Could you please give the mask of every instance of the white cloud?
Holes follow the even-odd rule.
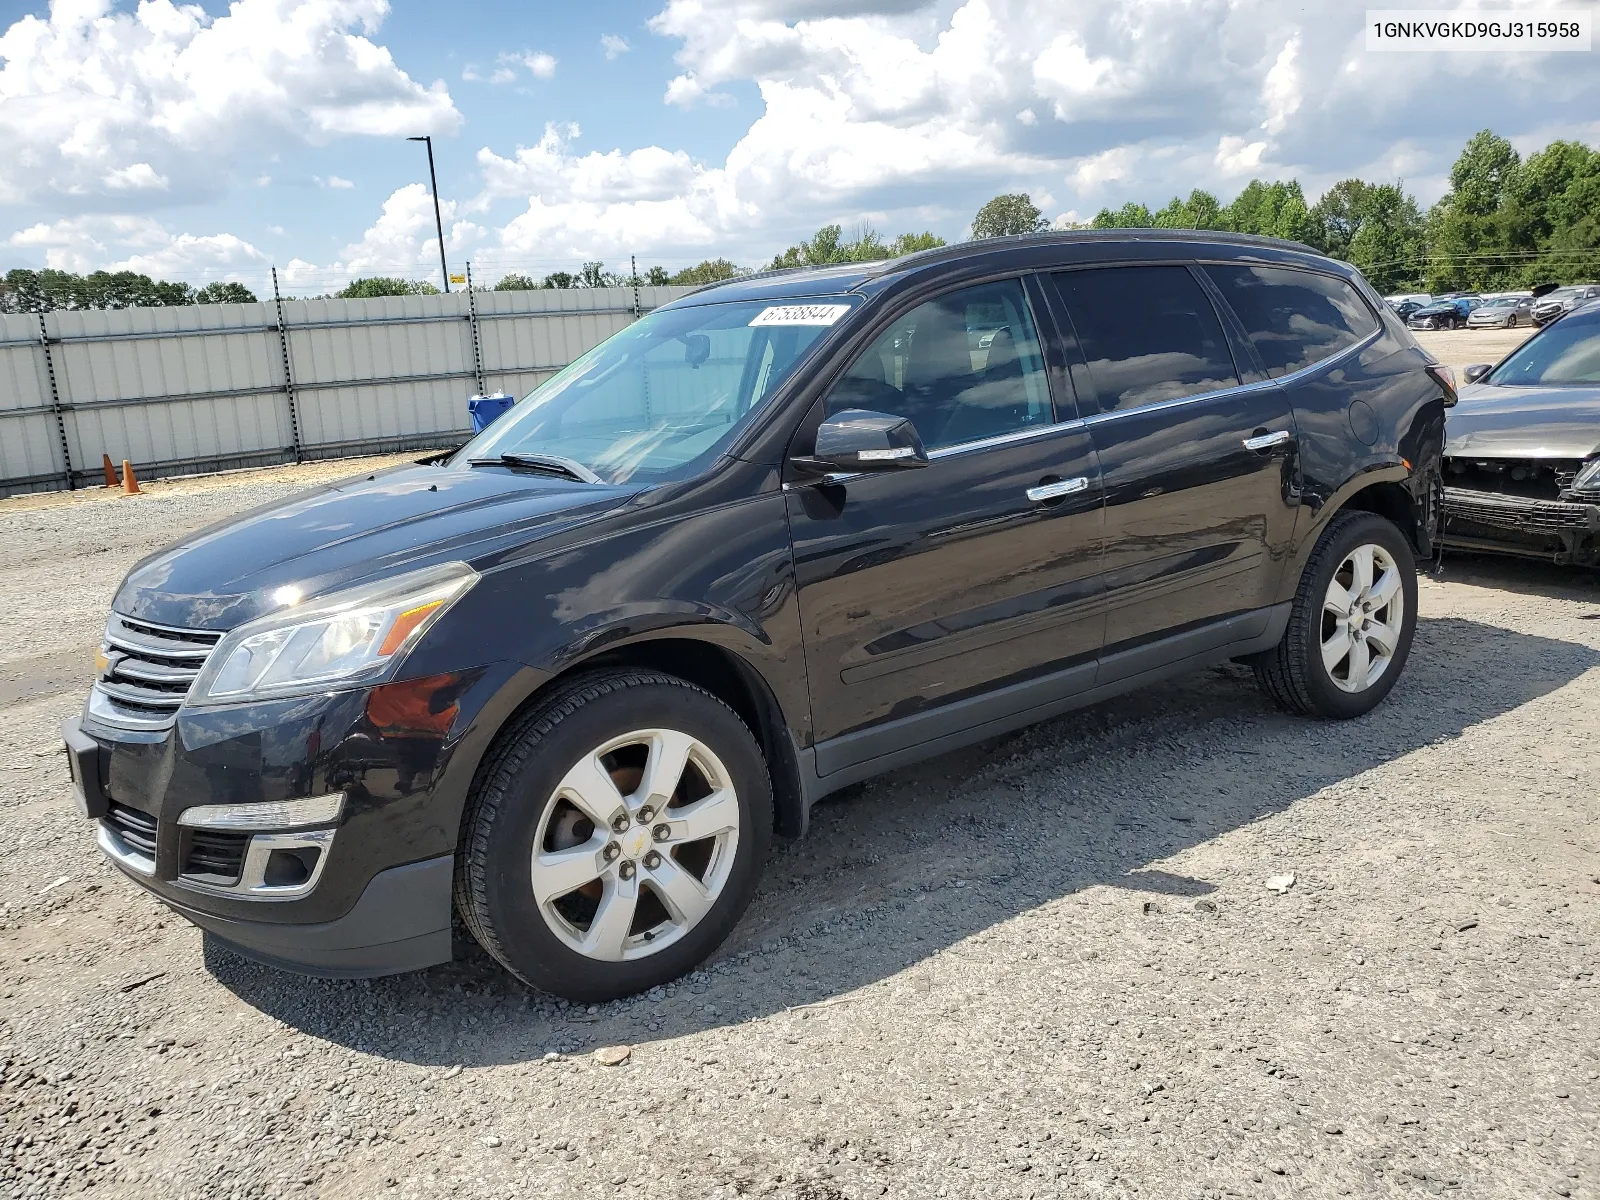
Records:
[[[170,0],[143,0],[132,12],[114,6],[113,0],[55,0],[48,17],[23,16],[0,35],[0,203],[47,202],[86,205],[108,192],[167,191],[177,200],[215,193],[221,168],[284,142],[325,143],[341,137],[453,132],[462,120],[442,82],[426,87],[410,78],[371,37],[389,10],[386,0],[237,0],[215,19],[197,5],[176,5]]]
[[[557,66],[556,58],[545,52],[526,51],[519,53],[501,53],[497,60],[502,66],[491,78],[491,82],[508,82],[516,77],[515,71],[510,69],[516,66],[523,67],[536,78],[547,79],[554,77]]]
[[[97,269],[137,271],[159,279],[176,279],[196,283],[258,273],[269,264],[267,257],[249,243],[232,234],[175,234],[151,217],[95,214],[36,224],[13,235],[7,242],[11,247],[44,249],[46,266],[83,273]]]
[[[630,51],[631,47],[623,37],[609,33],[601,36],[600,43],[606,60],[613,60],[621,55]]]
[[[138,162],[108,172],[103,181],[106,187],[115,190],[167,190],[168,180],[165,176],[157,174],[150,164],[143,162]]]
[[[314,181],[324,188],[340,190],[347,190],[355,188],[354,181],[335,175],[331,175],[325,178],[318,176],[313,177]]]

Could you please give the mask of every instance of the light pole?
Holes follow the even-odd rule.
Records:
[[[417,136],[406,139],[412,141],[419,141],[426,144],[428,158],[433,201],[435,213],[444,290],[445,294],[450,292],[450,279],[445,254],[434,160],[431,143],[431,136]]]

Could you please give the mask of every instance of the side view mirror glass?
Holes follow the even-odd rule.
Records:
[[[873,472],[925,467],[929,461],[921,438],[911,421],[902,416],[861,409],[847,409],[827,417],[818,428],[814,455],[791,460],[798,468],[813,474]]]
[[[1463,375],[1464,382],[1469,384],[1477,381],[1489,373],[1493,364],[1479,363],[1470,365],[1464,368]]]

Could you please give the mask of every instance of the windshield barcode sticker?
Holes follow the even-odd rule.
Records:
[[[767,307],[748,323],[750,327],[769,326],[832,326],[850,311],[850,306],[841,304],[813,304],[809,305],[784,305]]]

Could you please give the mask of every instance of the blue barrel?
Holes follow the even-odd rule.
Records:
[[[470,398],[467,406],[474,434],[480,433],[508,410],[515,402],[511,395],[502,393],[489,395],[475,395]]]

